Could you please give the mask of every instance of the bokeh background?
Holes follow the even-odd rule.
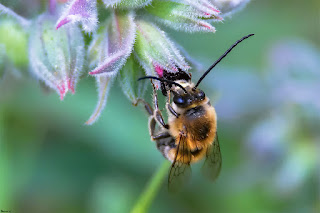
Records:
[[[241,44],[225,59],[215,69],[203,82],[201,87],[211,99],[219,117],[218,127],[223,163],[221,175],[216,182],[212,183],[204,179],[199,171],[200,165],[193,165],[192,181],[179,194],[169,194],[165,181],[150,208],[150,212],[320,212],[320,70],[320,2],[316,0],[301,1],[295,0],[253,0],[241,11],[215,25],[218,31],[214,34],[185,34],[167,30],[169,36],[185,49],[203,68],[193,72],[193,78],[198,79],[202,72],[238,39],[251,32],[257,34]],[[111,89],[106,108],[98,122],[91,126],[83,125],[94,109],[97,99],[94,79],[90,77],[80,80],[75,96],[69,95],[62,102],[55,93],[46,91],[34,80],[27,77],[28,71],[22,56],[20,72],[4,73],[0,80],[0,209],[15,212],[51,213],[58,212],[129,212],[153,174],[164,160],[148,136],[147,117],[142,107],[135,107],[126,99],[116,82]],[[30,18],[44,10],[44,1],[0,0],[1,3],[12,8],[18,13]],[[2,40],[11,39],[9,35],[1,34]]]

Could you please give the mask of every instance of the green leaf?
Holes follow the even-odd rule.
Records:
[[[142,68],[136,60],[135,60],[133,55],[131,53],[131,55],[128,59],[124,67],[120,70],[119,81],[119,82],[124,93],[133,104],[137,103],[138,99],[143,98],[144,95],[148,85],[148,81],[137,81],[138,78],[144,76],[145,74]]]
[[[111,85],[111,83],[113,79],[113,77],[107,76],[97,76],[96,79],[98,91],[98,101],[96,107],[94,111],[90,117],[84,124],[91,125],[97,121],[101,114],[101,113],[105,107],[107,100],[108,95]]]
[[[221,17],[218,17],[219,11],[214,8],[207,5],[200,5],[188,3],[167,1],[156,0],[152,2],[152,5],[146,7],[146,11],[154,16],[149,16],[156,21],[167,26],[176,30],[187,32],[215,32],[215,28],[205,20],[221,20]]]
[[[137,28],[137,32],[136,41],[135,45],[134,50],[139,60],[139,62],[143,67],[148,75],[153,75],[155,72],[155,67],[160,67],[161,69],[165,69],[172,72],[176,72],[179,68],[185,71],[190,68],[189,67],[184,58],[180,53],[180,52],[175,46],[173,42],[169,39],[165,33],[156,26],[145,21],[141,20],[136,20]]]
[[[153,1],[151,0],[103,0],[107,8],[108,7],[110,6],[121,9],[126,9],[141,8],[149,4]]]

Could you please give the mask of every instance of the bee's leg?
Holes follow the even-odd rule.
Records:
[[[166,104],[167,110],[177,118],[181,115],[180,114],[176,112],[170,104],[170,91],[167,91],[167,100]]]
[[[154,133],[155,135],[155,130],[156,122],[154,118],[154,112],[152,108],[149,103],[148,104],[145,100],[141,99],[138,99],[136,103],[133,105],[137,106],[139,103],[143,103],[144,105],[144,107],[149,115],[148,128],[149,126],[149,133],[151,137],[152,140],[153,138]]]
[[[153,137],[155,133],[156,122],[154,118],[154,116],[151,116],[150,115],[148,124],[149,128],[149,133],[151,137],[151,140],[153,140]]]
[[[145,100],[141,99],[138,99],[136,103],[133,105],[137,106],[138,104],[138,103],[142,102],[143,103],[146,110],[149,115],[149,116],[153,116],[153,110],[149,103],[148,104]]]
[[[166,124],[165,124],[164,120],[158,106],[158,101],[156,89],[153,83],[152,82],[153,87],[153,91],[154,105],[154,116],[156,120],[157,121],[166,129],[167,129],[170,127]]]
[[[160,133],[157,135],[152,135],[152,139],[157,141],[157,140],[166,138],[171,137],[172,137],[169,132],[165,131],[165,132]]]

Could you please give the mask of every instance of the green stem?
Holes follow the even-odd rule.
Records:
[[[131,211],[131,213],[143,213],[147,212],[150,206],[161,186],[163,181],[166,176],[167,175],[170,164],[170,162],[166,160],[157,171],[153,176],[143,192],[140,196],[138,200]]]

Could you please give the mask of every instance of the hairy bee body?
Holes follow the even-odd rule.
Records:
[[[221,165],[221,157],[219,143],[217,139],[217,116],[214,108],[211,104],[209,99],[202,90],[195,88],[190,79],[179,79],[173,82],[179,86],[168,84],[162,84],[163,91],[167,91],[166,95],[167,99],[166,106],[168,118],[168,124],[165,124],[158,108],[157,97],[156,92],[154,87],[154,111],[150,107],[146,107],[149,112],[153,111],[150,115],[149,126],[151,140],[155,141],[158,149],[163,155],[163,156],[173,163],[169,175],[169,184],[178,180],[188,171],[191,164],[205,158],[205,166],[209,172],[209,176],[212,176],[212,179],[216,178],[220,171]],[[170,97],[171,92],[173,95],[172,101]],[[158,130],[156,130],[156,124],[158,124]]]
[[[182,109],[178,107],[173,103],[173,109],[181,115],[177,118],[170,114],[168,118],[169,128],[169,132],[175,139],[176,146],[179,142],[179,136],[184,134],[187,146],[186,148],[191,154],[191,164],[201,159],[205,156],[207,148],[213,143],[216,134],[217,124],[217,118],[216,113],[214,107],[212,107],[208,98],[205,98],[202,102],[197,105],[188,107],[187,109]],[[166,155],[169,160],[173,161],[176,153],[176,149],[171,149]],[[181,152],[180,155],[187,153],[185,152]]]
[[[194,85],[191,80],[191,74],[178,69],[176,73],[171,73],[164,70],[162,75],[158,77],[154,76],[146,76],[139,79],[151,79],[160,81],[162,94],[167,97],[166,106],[168,117],[168,124],[166,124],[159,109],[156,89],[153,84],[153,94],[154,104],[153,108],[146,102],[142,100],[149,115],[149,129],[151,140],[155,141],[158,149],[163,155],[166,158],[172,162],[168,180],[169,185],[175,185],[183,182],[183,177],[187,176],[190,170],[190,164],[205,158],[203,169],[205,175],[213,180],[217,178],[221,169],[221,157],[220,148],[217,131],[217,116],[214,108],[210,103],[208,98],[202,90],[198,89],[199,84],[206,76],[225,56],[229,54],[232,49],[244,40],[255,34],[250,34],[237,41],[222,55],[209,68]],[[173,96],[171,101],[171,94]]]

